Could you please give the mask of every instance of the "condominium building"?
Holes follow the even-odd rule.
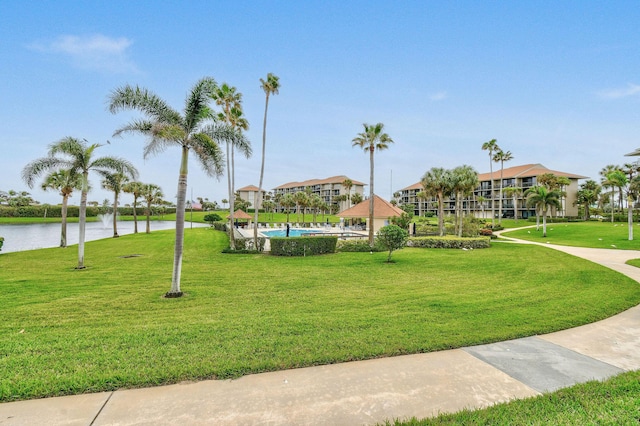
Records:
[[[527,207],[524,192],[531,187],[537,185],[537,180],[540,175],[549,173],[559,177],[565,177],[569,179],[570,184],[562,189],[565,194],[562,198],[562,207],[558,213],[571,217],[578,216],[578,208],[575,204],[578,188],[578,180],[588,177],[549,169],[541,164],[528,164],[502,169],[502,188],[518,188],[515,195],[507,194],[504,189],[500,200],[500,187],[501,173],[500,169],[493,171],[493,176],[489,173],[483,173],[478,175],[479,184],[471,196],[463,199],[463,209],[477,217],[490,218],[493,204],[493,210],[497,216],[501,202],[503,217],[516,218],[527,218],[535,215],[535,208]],[[415,215],[423,215],[427,211],[437,213],[437,200],[433,198],[424,199],[417,195],[424,190],[420,181],[399,191],[401,205],[414,204]],[[455,210],[455,198],[452,196],[444,201],[444,214],[453,214]]]
[[[307,190],[308,187],[311,194],[317,194],[330,206],[337,205],[339,212],[351,206],[351,199],[354,194],[358,194],[363,198],[365,183],[351,179],[344,175],[340,175],[321,179],[312,179],[300,182],[289,182],[281,185],[273,189],[274,199],[278,199],[281,196]],[[351,188],[344,187],[345,181],[351,181]],[[348,194],[348,199],[341,197]],[[282,206],[278,206],[278,210],[282,210]]]
[[[263,188],[262,192],[262,196],[258,198],[259,188],[254,185],[249,185],[244,187],[243,187],[236,190],[239,196],[239,198],[247,202],[249,202],[251,207],[255,207],[256,203],[256,199],[260,201],[261,205],[264,198],[265,192]]]

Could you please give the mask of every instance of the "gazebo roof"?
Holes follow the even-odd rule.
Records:
[[[236,210],[233,215],[235,219],[252,219],[252,216],[251,216],[242,210],[240,209]],[[230,218],[230,214],[227,218],[228,219]]]
[[[394,206],[389,202],[376,195],[373,196],[374,204],[374,218],[379,218],[400,217],[404,211],[398,207]],[[365,200],[360,203],[337,214],[339,217],[350,218],[363,218],[369,216],[369,200]]]

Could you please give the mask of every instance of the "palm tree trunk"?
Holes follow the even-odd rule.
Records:
[[[61,212],[62,219],[61,230],[61,237],[60,248],[67,248],[67,220],[68,200],[68,196],[66,193],[63,197],[63,200]]]
[[[439,236],[444,236],[444,217],[443,219],[444,214],[443,201],[444,195],[441,191],[437,194],[438,202],[438,220]]]
[[[88,177],[88,173],[84,173],[83,179],[84,179],[82,192],[81,193],[81,200],[79,214],[79,233],[78,256],[78,264],[77,269],[85,269],[84,260],[85,232],[86,222],[86,209],[87,197]]]
[[[150,224],[151,206],[151,201],[148,201],[147,205],[146,214],[146,233],[149,234],[150,232]]]
[[[119,237],[117,230],[117,222],[118,202],[118,196],[117,191],[114,196],[114,201],[113,222],[113,238],[115,238]]]
[[[134,194],[133,210],[134,224],[134,234],[137,234],[138,232],[137,219],[137,198]]]
[[[181,271],[184,243],[184,226],[187,186],[188,164],[188,147],[182,146],[182,155],[177,194],[176,223],[176,234],[174,252],[174,260],[171,290],[165,295],[168,297],[179,297],[183,295],[180,289]]]
[[[611,223],[615,222],[614,221],[615,199],[614,200],[615,194],[614,188],[612,185],[611,197],[610,201],[611,209]]]
[[[628,240],[631,241],[633,240],[633,200],[631,196],[627,196],[628,212]]]
[[[490,180],[491,178],[490,186],[490,198],[491,206],[492,224],[492,228],[496,227],[495,226],[495,214],[494,195],[494,191],[493,184],[494,186],[493,174],[492,165],[493,161],[492,156],[492,151],[489,151],[490,165]]]
[[[499,191],[499,210],[498,225],[501,226],[502,212],[502,201],[503,181],[503,163],[501,160],[500,184]]]
[[[369,223],[368,238],[370,247],[373,247],[374,243],[374,228],[373,224],[374,218],[374,163],[374,152],[375,148],[372,143],[370,147],[370,189],[369,212]]]
[[[227,172],[228,181],[229,203],[229,208],[230,212],[229,217],[230,226],[229,231],[230,247],[231,251],[235,249],[234,221],[234,195],[232,191],[232,187],[230,159],[230,144],[228,141],[226,144]]]
[[[257,227],[259,210],[262,193],[262,189],[264,172],[265,157],[266,145],[266,135],[267,117],[269,97],[269,92],[267,91],[266,93],[265,110],[263,122],[262,152],[261,166],[260,173],[258,189],[258,194],[256,202],[254,217],[254,221],[256,225],[254,228],[254,247],[258,247]]]
[[[543,234],[542,236],[546,238],[547,234],[546,233],[546,216],[547,212],[546,207],[545,209],[542,214],[543,214]]]

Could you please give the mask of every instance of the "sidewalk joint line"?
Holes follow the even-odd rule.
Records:
[[[107,398],[96,414],[95,416],[89,425],[89,426],[93,426],[95,422],[101,413],[108,403],[115,392],[116,391],[112,391]]]

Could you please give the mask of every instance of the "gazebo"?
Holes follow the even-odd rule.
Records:
[[[389,219],[392,217],[400,217],[404,211],[378,196],[374,194],[373,198],[374,202],[373,227],[374,233],[377,233],[380,228],[389,224]],[[358,218],[365,218],[368,222],[369,214],[369,200],[365,200],[360,203],[348,209],[344,210],[336,215],[339,217],[352,220]],[[367,230],[371,224],[367,222]]]
[[[251,227],[252,216],[251,216],[242,210],[240,209],[239,209],[234,212],[233,216],[237,224],[237,220],[239,219],[244,221],[245,219],[247,222],[247,227]],[[227,215],[227,220],[231,219],[230,218],[230,214],[228,217]]]

